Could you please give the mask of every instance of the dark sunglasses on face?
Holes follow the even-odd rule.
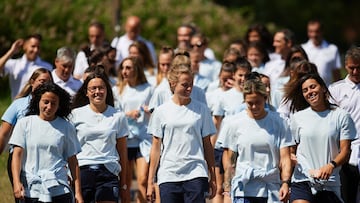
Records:
[[[199,41],[198,42],[194,44],[190,44],[190,48],[193,49],[195,46],[199,48],[203,46],[205,44],[203,42]]]

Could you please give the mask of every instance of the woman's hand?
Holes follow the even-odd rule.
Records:
[[[325,166],[321,167],[318,171],[317,177],[314,178],[316,178],[324,180],[328,180],[331,175],[333,171],[334,167],[332,164],[326,164]]]
[[[23,186],[21,182],[14,182],[13,191],[14,191],[14,195],[16,199],[23,199],[21,200],[25,199],[25,191]]]
[[[154,183],[148,183],[146,194],[147,200],[149,202],[155,202],[155,196]]]
[[[287,202],[289,199],[289,194],[290,196],[289,189],[289,185],[287,183],[283,183],[281,186],[281,187],[279,191],[279,200],[283,202]]]
[[[75,195],[75,199],[76,203],[84,203],[84,201],[82,195],[83,194],[77,193]]]

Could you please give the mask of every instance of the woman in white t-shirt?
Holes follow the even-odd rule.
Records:
[[[141,60],[137,57],[128,57],[123,60],[119,66],[118,80],[118,84],[113,87],[113,91],[115,102],[115,108],[125,112],[129,128],[129,135],[127,139],[128,157],[127,164],[128,168],[127,185],[130,186],[133,178],[133,171],[136,164],[136,174],[139,194],[136,196],[139,202],[146,202],[146,189],[148,169],[149,158],[151,143],[151,136],[147,134],[147,127],[150,116],[148,109],[148,105],[153,92],[153,87],[148,83],[142,68],[143,66]]]
[[[15,126],[12,136],[9,142],[13,147],[12,169],[14,194],[16,199],[26,203],[37,202],[72,203],[74,200],[71,187],[68,183],[67,167],[69,167],[75,188],[75,198],[76,202],[84,202],[81,194],[80,171],[76,154],[81,151],[80,145],[77,139],[74,127],[67,119],[70,113],[70,95],[60,87],[52,83],[44,83],[36,88],[33,93],[28,108],[27,116],[19,120]]]
[[[82,194],[85,202],[110,203],[114,203],[118,202],[120,196],[122,202],[126,202],[130,199],[127,195],[129,189],[126,184],[127,170],[127,157],[126,138],[129,133],[126,119],[124,113],[114,108],[114,102],[110,84],[106,75],[102,69],[95,68],[94,72],[89,74],[73,99],[71,120],[75,127],[78,139],[79,139],[82,151],[77,156],[80,167],[82,180]]]
[[[219,138],[222,142],[223,147],[228,158],[227,162],[232,164],[227,166],[225,170],[224,190],[226,195],[230,195],[235,203],[241,202],[260,203],[285,201],[288,197],[290,184],[291,173],[290,146],[294,145],[289,129],[285,122],[276,112],[264,109],[268,95],[264,84],[259,78],[246,80],[243,90],[244,101],[247,105],[247,109],[235,115],[225,118],[223,125],[220,131]],[[235,175],[232,170],[233,164],[235,165]]]
[[[295,166],[293,174],[290,201],[296,203],[323,202],[342,202],[340,191],[341,186],[339,173],[341,166],[348,160],[350,153],[350,142],[356,137],[356,130],[353,121],[348,113],[344,110],[332,105],[329,101],[330,93],[323,79],[317,74],[307,74],[299,79],[290,91],[288,97],[291,102],[290,108],[297,111],[291,118],[291,130],[297,146],[292,148],[292,153],[293,161]]]
[[[214,171],[214,152],[210,140],[210,136],[216,132],[215,127],[212,122],[210,112],[206,105],[190,97],[193,85],[193,75],[190,68],[190,63],[177,63],[177,65],[173,64],[168,74],[168,80],[173,94],[172,98],[156,108],[152,114],[149,124],[148,132],[153,135],[153,144],[151,149],[147,196],[149,201],[153,201],[154,180],[157,173],[157,184],[159,184],[161,202],[190,202],[205,203],[205,197],[213,198],[216,192],[216,183]],[[190,61],[187,55],[176,55],[173,61]],[[209,185],[208,181],[210,181],[210,193],[208,193],[209,189]]]

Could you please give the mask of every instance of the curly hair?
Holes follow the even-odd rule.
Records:
[[[62,118],[67,119],[71,111],[70,106],[71,96],[63,89],[57,85],[51,82],[49,82],[41,85],[34,90],[31,101],[30,101],[26,115],[38,115],[40,114],[39,103],[43,94],[47,92],[49,92],[53,93],[58,96],[59,100],[59,106],[55,114],[57,116]]]

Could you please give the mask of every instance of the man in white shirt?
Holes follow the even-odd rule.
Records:
[[[295,42],[295,38],[294,34],[291,30],[287,29],[282,29],[284,30],[277,31],[274,36],[273,45],[275,48],[275,53],[279,54],[281,57],[270,61],[265,64],[264,70],[263,74],[268,75],[270,79],[271,85],[275,84],[275,81],[279,78],[285,67],[285,61],[291,49]]]
[[[57,55],[55,61],[55,67],[57,68],[52,71],[52,75],[54,83],[58,85],[65,90],[72,96],[74,96],[80,87],[81,87],[82,83],[80,80],[73,78],[72,73],[74,68],[75,56],[75,52],[71,49],[67,47],[62,47],[57,50]]]
[[[341,79],[340,68],[341,70],[341,61],[339,52],[337,46],[333,44],[328,43],[323,37],[323,26],[319,20],[312,20],[308,22],[307,28],[307,32],[309,39],[306,43],[302,44],[302,47],[308,55],[309,61],[313,63],[317,66],[319,74],[323,79],[328,86],[333,82]]]
[[[126,33],[120,37],[116,37],[112,40],[111,45],[111,46],[116,48],[117,49],[116,58],[116,67],[120,64],[122,60],[128,56],[129,56],[129,46],[135,41],[143,41],[147,46],[151,54],[153,60],[155,64],[157,60],[156,53],[154,46],[151,42],[145,39],[140,36],[141,28],[141,21],[139,17],[137,16],[129,16],[126,21],[125,25],[125,29]]]
[[[347,51],[345,58],[345,68],[348,74],[345,79],[339,81],[334,83],[329,86],[329,90],[331,93],[335,103],[340,107],[346,110],[351,116],[354,121],[357,131],[357,139],[352,142],[350,159],[348,164],[344,164],[340,173],[342,185],[342,196],[345,202],[346,203],[352,203],[359,202],[360,198],[360,194],[356,202],[356,194],[359,194],[358,189],[360,177],[359,175],[360,167],[360,139],[359,141],[360,134],[360,83],[360,47],[354,47]]]
[[[9,80],[11,92],[11,97],[13,100],[18,93],[19,93],[31,76],[34,70],[40,68],[44,68],[50,71],[53,69],[52,65],[42,60],[39,56],[40,50],[40,46],[42,38],[40,34],[33,34],[28,36],[24,39],[19,39],[14,42],[9,50],[0,59],[0,75],[9,75]],[[16,59],[10,59],[13,55],[20,51],[22,47],[24,51],[23,57]]]
[[[93,50],[97,49],[102,46],[106,43],[105,38],[105,25],[101,23],[96,21],[92,23],[91,23],[88,29],[88,36],[90,44],[85,46],[81,48],[81,51],[79,51],[76,57],[74,71],[74,77],[78,79],[81,79],[85,71],[85,69],[89,67],[88,58]]]

